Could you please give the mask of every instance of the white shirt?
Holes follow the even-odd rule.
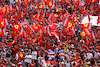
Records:
[[[87,53],[87,59],[91,59],[92,56],[93,58],[93,54],[91,53]]]
[[[28,63],[31,63],[32,56],[30,55],[26,55],[25,58],[27,59],[23,60]]]
[[[38,57],[38,62],[40,65],[41,58],[42,57]]]
[[[18,53],[16,53],[16,60],[18,60]]]
[[[41,60],[42,64],[43,67],[47,67],[46,64],[45,60]]]
[[[3,59],[3,56],[6,56],[6,52],[1,52],[1,59]]]
[[[32,59],[38,60],[37,59],[37,51],[33,51],[32,54]]]
[[[10,0],[11,5],[13,2],[13,0]]]
[[[66,61],[66,67],[70,67],[70,63],[67,63]]]
[[[71,60],[70,59],[68,54],[64,55],[66,56],[67,60]]]

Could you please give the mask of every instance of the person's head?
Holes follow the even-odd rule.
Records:
[[[29,55],[31,53],[31,49],[29,49],[28,51]]]
[[[3,59],[5,59],[5,56],[3,56]]]
[[[34,61],[36,60],[32,60],[32,63],[36,62]]]

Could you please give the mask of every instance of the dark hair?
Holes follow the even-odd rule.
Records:
[[[76,64],[74,61],[73,65],[75,66]]]

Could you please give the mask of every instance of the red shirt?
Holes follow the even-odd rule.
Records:
[[[32,63],[31,62],[30,67],[36,67],[36,63]]]

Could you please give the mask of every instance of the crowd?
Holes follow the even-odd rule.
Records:
[[[92,25],[90,22],[91,21],[90,16],[98,16],[97,22],[97,26],[100,22],[100,1],[98,0],[0,0],[0,67],[100,67],[100,27]],[[82,23],[82,19],[87,16],[88,16],[88,23],[84,24],[80,24]]]

